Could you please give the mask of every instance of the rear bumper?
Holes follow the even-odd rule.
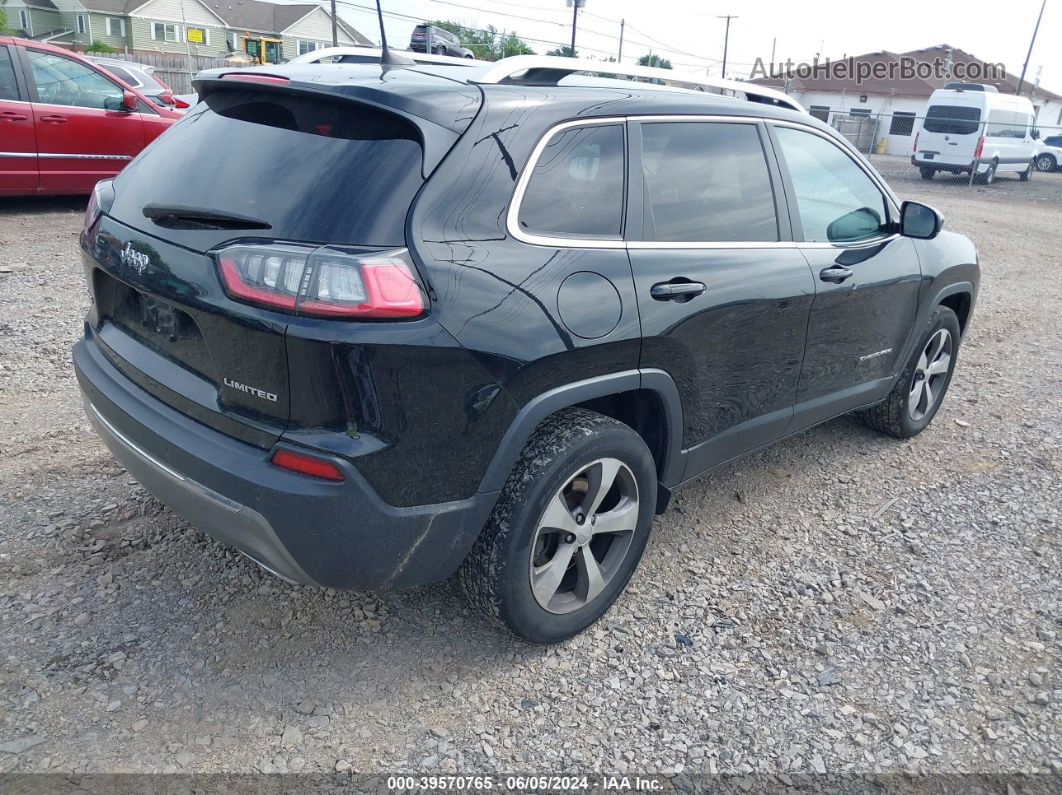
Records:
[[[931,167],[937,170],[945,171],[949,171],[953,173],[969,173],[980,162],[961,159],[937,154],[933,159],[925,159],[923,153],[914,153],[911,157],[911,164],[917,167]],[[987,160],[985,164],[987,168]]]
[[[181,516],[219,541],[232,545],[274,573],[292,582],[333,587],[373,590],[401,588],[444,579],[454,573],[480,533],[498,494],[479,494],[467,500],[398,509],[383,502],[347,459],[332,459],[347,477],[343,483],[326,482],[281,470],[268,463],[272,451],[246,444],[213,430],[171,409],[128,380],[104,357],[88,328],[84,339],[74,347],[74,365],[90,421],[113,454],[144,487]]]

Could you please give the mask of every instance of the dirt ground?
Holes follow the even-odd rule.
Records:
[[[88,302],[76,244],[83,199],[0,199],[0,771],[519,772],[603,771],[676,775],[704,772],[1062,772],[1062,540],[1062,172],[970,188],[958,177],[923,183],[906,159],[877,157],[873,160],[902,197],[927,201],[979,246],[983,290],[961,353],[954,385],[931,429],[908,443],[879,437],[852,418],[838,419],[725,468],[677,496],[669,513],[657,519],[645,558],[626,595],[599,625],[568,643],[545,649],[517,641],[468,612],[452,581],[403,593],[372,595],[289,586],[196,531],[144,492],[114,461],[87,425],[69,359]]]

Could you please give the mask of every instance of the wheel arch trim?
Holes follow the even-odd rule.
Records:
[[[682,408],[678,389],[670,375],[659,369],[635,369],[595,377],[559,386],[538,395],[530,400],[520,409],[503,436],[489,464],[479,487],[479,492],[497,492],[502,488],[525,445],[541,422],[554,413],[590,400],[640,389],[650,390],[659,398],[663,408],[667,442],[661,469],[661,482],[666,486],[676,485],[681,479],[683,459],[681,447],[682,421]]]

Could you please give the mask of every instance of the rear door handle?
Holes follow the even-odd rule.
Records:
[[[47,115],[39,117],[42,122],[60,124],[67,122],[67,118],[63,116],[57,115]]]
[[[10,111],[5,111],[0,114],[0,120],[21,121],[27,120],[27,115],[17,113]]]
[[[849,268],[835,265],[821,270],[819,276],[822,281],[834,283],[842,283],[853,275],[853,271]]]
[[[650,290],[650,294],[653,299],[661,301],[675,300],[687,301],[705,292],[707,286],[701,282],[679,281],[674,279],[670,281],[654,284]]]

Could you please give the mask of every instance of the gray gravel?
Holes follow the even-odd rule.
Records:
[[[1062,502],[1062,173],[974,188],[944,178],[925,185],[903,159],[875,158],[902,195],[934,204],[981,248],[983,291],[950,394],[931,429],[910,443],[881,438],[851,418],[841,418],[725,469],[676,497],[673,510],[658,520],[644,561],[622,601],[591,631],[557,648],[530,647],[486,626],[465,608],[451,582],[398,594],[372,595],[290,587],[189,527],[134,484],[89,431],[68,360],[87,302],[76,246],[82,202],[71,200],[0,200],[0,606],[0,771],[472,771],[661,773],[899,771],[1062,772],[1062,599],[1059,527]]]

